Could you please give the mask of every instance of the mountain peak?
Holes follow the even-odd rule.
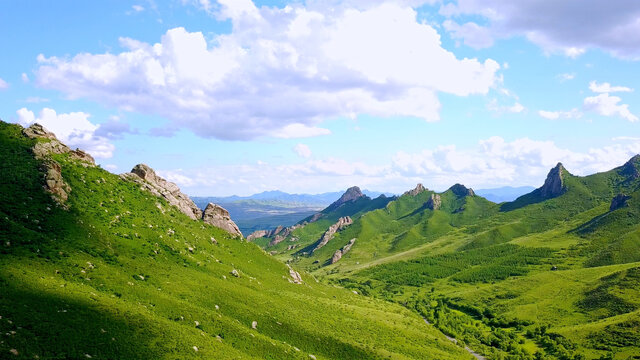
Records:
[[[543,185],[539,190],[543,198],[551,198],[556,197],[562,194],[566,189],[563,176],[567,171],[560,161],[555,167],[550,170],[545,181]]]
[[[418,183],[415,188],[404,193],[403,195],[408,195],[415,196],[426,190],[426,188],[420,183]]]
[[[634,179],[640,178],[640,154],[634,156],[628,161],[623,165],[621,172],[622,175],[625,175],[630,177]]]
[[[457,183],[449,188],[450,191],[456,195],[460,197],[469,196],[473,196],[475,195],[474,191],[470,188],[468,188],[461,184]]]
[[[358,186],[354,186],[347,189],[340,198],[333,203],[327,207],[327,210],[332,210],[337,208],[345,203],[356,200],[366,196],[362,192]]]

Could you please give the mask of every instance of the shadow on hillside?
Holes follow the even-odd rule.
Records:
[[[539,194],[538,189],[528,194],[523,195],[519,197],[515,200],[511,202],[507,202],[500,205],[500,212],[506,212],[513,211],[524,207],[530,205],[542,202],[547,200]]]
[[[72,359],[88,358],[115,359],[156,359],[162,356],[154,342],[154,336],[141,329],[149,329],[153,327],[146,319],[128,314],[122,314],[122,318],[117,318],[101,310],[98,306],[94,305],[88,295],[86,303],[52,295],[45,290],[39,291],[15,284],[13,279],[0,276],[0,314],[3,319],[0,323],[0,332],[14,334],[6,337],[0,347],[0,354],[9,354],[9,349],[16,349],[24,358],[33,358],[36,354],[39,358]]]

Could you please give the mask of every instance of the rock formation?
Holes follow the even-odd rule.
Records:
[[[426,203],[425,206],[429,209],[433,210],[437,210],[440,209],[441,205],[441,196],[438,194],[432,194],[429,199]]]
[[[256,230],[248,236],[246,237],[247,241],[252,241],[256,239],[264,237],[268,237],[268,235],[270,232],[266,230]]]
[[[609,211],[613,211],[621,208],[626,206],[627,204],[627,199],[628,201],[631,197],[624,194],[618,194],[612,199]]]
[[[78,160],[85,166],[95,166],[95,162],[92,156],[79,149],[73,150],[58,140],[54,134],[39,124],[36,123],[22,130],[23,135],[29,138],[40,140],[34,146],[32,150],[36,158],[41,160],[48,158],[53,154],[64,154],[69,153],[71,158]]]
[[[420,183],[418,183],[415,188],[404,193],[403,195],[406,195],[415,196],[426,190],[426,188]]]
[[[57,154],[70,154],[71,158],[79,160],[82,165],[87,166],[95,166],[94,159],[88,154],[78,149],[72,150],[56,138],[55,134],[49,131],[41,125],[36,123],[22,130],[22,134],[28,138],[37,140],[32,149],[35,158],[42,161],[40,169],[44,175],[44,188],[59,205],[66,208],[65,204],[71,191],[71,187],[65,182],[62,176],[60,164],[52,159],[50,155]]]
[[[470,196],[475,196],[475,194],[471,188],[468,188],[463,185],[459,184],[455,184],[449,188],[455,195],[459,197]]]
[[[258,238],[264,237],[265,238],[272,238],[272,240],[269,244],[269,246],[275,245],[283,241],[295,230],[304,227],[308,222],[303,222],[305,223],[297,224],[292,226],[286,227],[279,226],[272,230],[259,230],[255,231],[247,237],[247,241],[252,241]]]
[[[175,183],[167,181],[156,174],[152,168],[144,164],[138,164],[132,169],[130,173],[121,174],[123,178],[134,181],[142,186],[142,188],[148,190],[154,195],[163,198],[173,206],[177,207],[179,210],[194,220],[202,218],[202,212],[188,196],[180,191],[179,187]]]
[[[355,186],[347,189],[345,193],[337,200],[326,208],[324,211],[325,212],[331,211],[339,207],[348,202],[354,201],[365,196],[361,191],[359,187]]]
[[[336,250],[331,260],[331,264],[334,264],[342,258],[342,256],[346,254],[351,248],[355,242],[357,240],[354,238],[349,241],[349,243],[345,245],[342,249]]]
[[[555,167],[551,169],[547,176],[545,182],[540,189],[539,187],[540,195],[545,199],[553,198],[563,194],[566,189],[563,177],[566,170],[560,162]]]
[[[296,284],[302,284],[303,282],[301,277],[299,273],[291,268],[290,266],[289,269],[289,274],[291,278],[289,281]]]
[[[323,247],[332,239],[336,232],[341,230],[347,226],[351,225],[353,223],[352,219],[348,216],[344,217],[341,217],[335,224],[331,225],[327,231],[322,235],[318,244],[312,251],[313,252]]]
[[[231,219],[228,211],[220,206],[212,203],[209,203],[205,209],[202,216],[203,221],[206,223],[222,229],[228,232],[233,235],[242,236],[242,234],[239,229],[237,225]]]
[[[637,179],[640,178],[640,155],[635,155],[627,162],[623,165],[621,170],[620,173],[633,179]]]

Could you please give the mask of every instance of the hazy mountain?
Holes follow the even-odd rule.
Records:
[[[512,201],[523,195],[528,193],[534,190],[535,188],[531,186],[526,186],[516,187],[506,186],[504,187],[495,188],[487,189],[480,189],[474,190],[476,194],[482,196],[491,201],[497,203]]]

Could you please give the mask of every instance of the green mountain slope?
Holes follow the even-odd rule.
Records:
[[[421,314],[441,330],[490,358],[532,358],[586,359],[608,358],[625,359],[640,355],[636,333],[640,321],[640,289],[636,285],[636,273],[640,263],[640,156],[636,156],[624,165],[609,171],[584,177],[573,176],[560,164],[551,170],[544,185],[510,203],[494,204],[458,184],[440,195],[428,190],[408,192],[379,209],[362,214],[352,225],[341,231],[322,249],[307,256],[293,256],[291,262],[319,277],[370,296],[397,302]],[[334,265],[329,260],[353,238],[357,239]],[[624,200],[613,206],[613,197]]]
[[[60,207],[43,188],[45,184],[42,161],[36,160],[31,149],[37,141],[22,136],[21,127],[0,122],[0,333],[0,358],[176,359],[181,358],[248,359],[334,359],[448,359],[471,358],[462,348],[455,346],[416,314],[400,306],[358,295],[346,290],[316,282],[310,274],[302,273],[303,284],[295,284],[286,265],[267,255],[254,244],[242,241],[217,228],[189,218],[161,198],[141,189],[138,184],[77,160],[69,153],[53,154],[50,159],[59,164],[63,180],[69,185],[68,200]]]

